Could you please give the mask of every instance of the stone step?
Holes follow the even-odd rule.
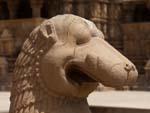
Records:
[[[150,113],[150,92],[134,91],[105,91],[103,92],[95,92],[91,93],[88,97],[88,101],[90,108],[92,112],[93,113]],[[10,94],[9,92],[0,92],[0,113],[8,113],[10,102],[9,100]]]
[[[106,91],[102,92],[94,92],[90,94],[88,98],[88,102],[91,107],[92,113],[150,113],[150,92],[134,91]]]
[[[150,110],[144,109],[136,109],[128,108],[124,108],[110,107],[92,107],[90,108],[92,112],[93,113],[150,113]]]

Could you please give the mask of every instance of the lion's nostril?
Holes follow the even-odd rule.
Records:
[[[126,67],[130,66],[128,65],[130,64],[126,64]]]
[[[126,71],[130,72],[132,69],[134,72],[135,68],[133,65],[132,65],[126,64],[124,68]]]

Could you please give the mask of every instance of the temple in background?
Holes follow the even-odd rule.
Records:
[[[0,90],[9,90],[11,86],[11,82],[13,74],[14,64],[22,45],[24,41],[28,36],[31,31],[44,20],[52,17],[59,14],[75,14],[90,20],[94,22],[97,26],[104,34],[106,40],[127,57],[136,64],[137,68],[139,72],[139,76],[137,84],[133,89],[138,90],[150,90],[150,0],[0,0]]]

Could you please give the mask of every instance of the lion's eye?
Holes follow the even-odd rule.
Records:
[[[88,29],[84,29],[80,31],[79,31],[76,36],[76,43],[77,45],[84,44],[90,41],[91,35],[91,34]]]
[[[90,41],[90,37],[81,37],[76,40],[76,44],[79,45],[84,44]]]
[[[86,24],[72,24],[71,28],[70,26],[71,31],[70,29],[70,34],[72,34],[72,35],[75,39],[75,43],[78,45],[84,44],[90,41],[91,37],[91,33],[89,28],[88,28]]]

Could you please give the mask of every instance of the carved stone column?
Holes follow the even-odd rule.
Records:
[[[144,41],[144,45],[145,49],[144,47],[145,53],[148,59],[144,68],[145,70],[145,74],[147,83],[147,87],[149,87],[150,89],[150,36],[147,35],[147,37]]]
[[[90,3],[90,8],[89,6],[90,10],[90,20],[94,22],[100,30],[101,28],[101,19],[100,19],[102,11],[101,12],[101,7],[98,1],[99,0],[92,0],[94,1],[90,1],[89,5]]]
[[[123,3],[123,21],[126,22],[133,22],[134,11],[135,9],[135,4],[128,2],[130,3],[126,2],[128,3]]]
[[[32,17],[41,17],[41,9],[43,5],[44,0],[30,0],[30,4],[32,9]]]
[[[85,0],[77,0],[75,1],[77,10],[77,15],[81,16],[82,17],[86,16],[85,15]]]
[[[6,86],[7,82],[8,78],[7,80],[8,74],[8,63],[6,57],[2,57],[1,55],[0,60],[0,90],[2,91],[6,91]]]
[[[63,13],[69,14],[73,12],[73,0],[64,0],[63,2],[64,6],[64,10]]]
[[[4,29],[4,30],[1,35],[0,38],[0,55],[10,56],[13,55],[14,51],[15,51],[14,44],[13,36],[12,35],[8,29]]]
[[[16,15],[19,3],[19,0],[7,0],[8,7],[9,13],[10,18],[12,19],[16,18]]]
[[[146,82],[147,87],[149,87],[150,85],[150,59],[149,59],[146,64],[144,68],[145,70]]]
[[[116,48],[121,51],[123,50],[123,36],[121,26],[121,18],[122,10],[122,6],[120,2],[116,2],[110,1],[108,11],[108,23],[109,21],[108,25],[108,29],[109,27],[108,32],[108,37],[109,37],[108,41]]]
[[[0,20],[2,17],[3,9],[2,4],[2,0],[0,0]]]
[[[97,26],[101,31],[102,29],[102,31],[107,39],[107,30],[108,16],[108,5],[109,1],[107,0],[91,0],[93,1],[89,1],[90,7],[90,20],[92,20]]]
[[[149,10],[150,8],[150,0],[148,0],[146,1],[147,7]]]

